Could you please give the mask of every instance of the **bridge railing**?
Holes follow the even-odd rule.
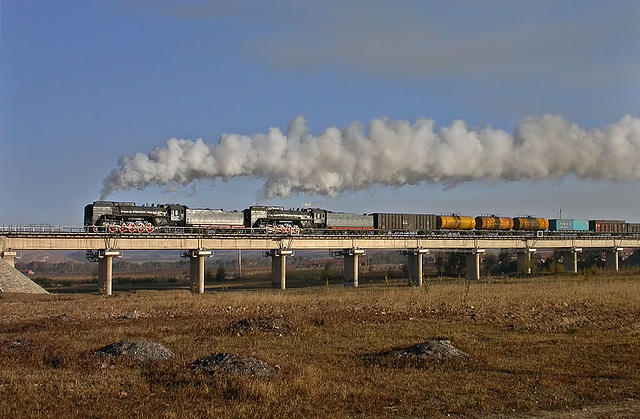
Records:
[[[11,234],[11,233],[36,234],[77,234],[85,232],[85,227],[83,226],[60,225],[38,224],[31,224],[27,225],[0,225],[0,233]]]
[[[351,237],[366,238],[397,238],[472,239],[539,239],[544,240],[557,239],[561,240],[576,239],[600,239],[604,238],[627,239],[640,239],[640,233],[600,233],[588,231],[528,231],[474,230],[436,230],[425,232],[388,231],[378,230],[346,230],[306,229],[291,231],[282,231],[265,228],[224,228],[202,227],[182,227],[164,226],[142,231],[137,230],[119,229],[115,230],[111,227],[98,226],[92,227],[65,225],[30,224],[28,225],[0,225],[0,234],[9,235],[68,235],[145,237],[156,236],[180,236],[219,237],[263,237],[339,238]]]

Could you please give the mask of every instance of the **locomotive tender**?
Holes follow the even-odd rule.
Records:
[[[640,233],[640,224],[627,223],[623,220],[585,220],[536,218],[531,216],[510,218],[493,215],[486,215],[475,217],[452,215],[385,213],[362,214],[335,212],[318,208],[285,209],[278,206],[251,206],[241,211],[225,211],[221,209],[200,209],[178,204],[168,204],[138,205],[132,202],[95,201],[84,208],[84,225],[87,230],[97,231],[101,228],[111,232],[147,233],[163,227],[184,227],[226,229],[249,228],[265,229],[272,232],[298,233],[303,230],[375,230],[384,232],[413,233],[417,234],[442,230],[496,230],[539,231],[543,230],[556,231],[588,231],[606,233],[624,233],[629,232]]]

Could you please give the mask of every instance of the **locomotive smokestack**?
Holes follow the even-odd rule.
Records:
[[[334,196],[346,191],[357,191],[377,185],[390,186],[410,185],[425,182],[450,187],[465,181],[515,181],[523,179],[560,179],[571,173],[582,179],[602,179],[615,181],[640,179],[640,119],[627,115],[615,123],[600,129],[585,130],[557,115],[544,115],[540,117],[527,117],[519,122],[513,136],[502,130],[490,128],[470,129],[464,121],[457,121],[436,131],[433,120],[422,118],[413,123],[403,120],[373,119],[366,131],[362,125],[354,123],[345,128],[330,127],[316,137],[310,134],[306,119],[300,115],[291,122],[286,133],[277,128],[270,128],[267,133],[253,135],[223,134],[217,144],[207,144],[201,138],[195,141],[172,138],[163,146],[155,148],[148,153],[122,156],[117,167],[103,180],[102,198],[118,191],[174,183],[185,185],[197,179],[225,179],[244,176],[264,179],[261,194],[267,198],[302,193]]]

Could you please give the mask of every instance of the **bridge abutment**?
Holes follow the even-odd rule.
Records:
[[[2,251],[1,254],[2,260],[10,266],[15,268],[15,259],[17,256],[17,252],[10,250],[6,250],[8,251]]]

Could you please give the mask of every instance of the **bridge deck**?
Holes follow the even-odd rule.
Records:
[[[359,248],[364,249],[410,249],[414,248],[437,249],[528,249],[607,248],[640,248],[640,234],[616,234],[543,232],[436,232],[424,235],[394,234],[371,232],[360,234],[339,233],[335,234],[306,233],[299,235],[270,234],[263,231],[240,230],[231,232],[211,232],[196,234],[183,228],[151,233],[127,233],[85,232],[80,228],[64,228],[54,229],[49,226],[44,229],[28,228],[0,231],[0,250],[78,250],[101,249],[136,250],[186,250],[202,248],[220,250],[260,250],[284,248],[295,250]]]

